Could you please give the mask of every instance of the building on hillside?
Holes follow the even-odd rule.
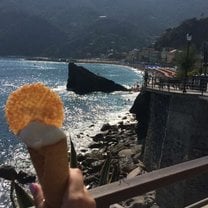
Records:
[[[163,48],[163,50],[162,51],[158,51],[153,48],[143,48],[139,49],[134,49],[128,53],[127,60],[131,63],[140,63],[157,64],[159,63],[164,64],[171,64],[174,62],[176,55],[178,51],[175,49],[171,49]]]
[[[151,64],[158,63],[160,59],[160,52],[156,50],[153,48],[143,48],[139,50],[138,53],[138,58],[140,62],[153,63]]]
[[[160,51],[152,50],[151,52],[150,50],[149,59],[149,63],[154,64],[161,62],[160,61],[161,52]]]
[[[130,51],[127,56],[127,61],[131,63],[135,63],[139,62],[139,58],[138,53],[139,55],[139,49],[134,49]]]
[[[174,62],[176,55],[178,51],[177,49],[173,49],[175,50],[168,51],[167,56],[167,64],[172,64]]]
[[[168,50],[165,48],[163,48],[161,52],[161,63],[167,63],[167,56]]]
[[[163,48],[161,52],[161,63],[166,64],[173,64],[177,53],[179,51],[176,49]]]
[[[148,64],[149,60],[149,56],[150,50],[149,48],[143,48],[139,50],[139,54],[138,55],[140,63],[141,62],[147,62]]]

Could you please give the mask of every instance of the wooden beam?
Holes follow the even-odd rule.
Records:
[[[96,188],[91,190],[90,191],[96,201],[98,208],[107,208],[111,204],[117,203],[124,200],[134,197],[159,188],[172,183],[185,179],[189,177],[208,172],[208,156],[206,156],[201,158],[185,162],[175,165],[147,173],[128,180],[126,179],[116,182],[102,186]]]
[[[195,203],[185,207],[186,208],[202,208],[202,206],[204,206],[208,205],[208,198],[206,198],[204,199],[199,201]]]

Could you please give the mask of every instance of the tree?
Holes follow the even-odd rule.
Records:
[[[177,72],[177,77],[181,78],[185,76],[185,72],[186,70],[187,74],[193,70],[197,61],[197,57],[196,50],[192,47],[191,46],[188,53],[186,48],[179,52],[178,53],[176,57],[176,64],[178,69]]]

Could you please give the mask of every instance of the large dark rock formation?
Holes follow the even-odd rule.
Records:
[[[139,125],[137,130],[139,135],[139,139],[143,139],[143,161],[146,167],[150,171],[162,168],[186,161],[208,155],[208,130],[207,126],[208,122],[208,98],[197,95],[190,95],[143,90],[136,100],[131,110],[131,112],[136,114]],[[197,176],[157,190],[156,201],[161,208],[180,208],[196,202],[207,197],[208,193],[208,174]]]
[[[78,94],[84,94],[96,91],[100,91],[110,93],[108,92],[119,91],[126,91],[128,90],[124,87],[112,81],[97,75],[96,75],[83,67],[75,65],[74,63],[69,63],[68,68],[68,73],[67,90],[71,90]]]

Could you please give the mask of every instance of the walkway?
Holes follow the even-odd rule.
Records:
[[[184,89],[180,89],[169,86],[170,87],[166,86],[163,86],[161,89],[161,87],[156,85],[152,86],[151,84],[148,84],[146,88],[152,90],[154,90],[164,92],[169,92],[174,93],[183,94],[195,95],[208,96],[208,91],[203,92],[205,91],[196,90],[186,89],[186,91],[184,94],[183,90]]]
[[[143,86],[148,89],[150,89],[160,91],[176,93],[185,94],[195,95],[208,96],[208,77],[201,76],[189,78],[185,79],[187,80],[182,79],[178,79],[174,77],[160,76],[151,76],[153,75],[149,76],[146,82]]]

